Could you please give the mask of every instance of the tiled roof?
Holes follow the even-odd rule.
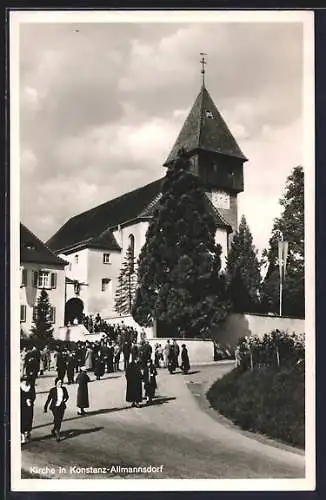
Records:
[[[105,250],[120,251],[121,249],[112,233],[112,229],[129,221],[134,221],[153,216],[154,209],[158,206],[161,195],[162,178],[140,188],[125,194],[108,202],[76,216],[69,220],[47,243],[52,250],[58,252],[69,252],[86,248],[96,248]],[[231,225],[220,215],[207,197],[208,206],[215,218],[217,223],[217,227],[231,230]]]
[[[224,155],[236,157],[244,161],[248,160],[242,152],[233,136],[223,118],[217,109],[210,95],[204,85],[201,90],[189,114],[169,155],[164,165],[168,164],[176,159],[179,149],[184,148],[188,153],[197,150],[201,150],[223,154]]]
[[[160,191],[154,199],[146,206],[140,215],[140,217],[150,217],[153,215],[154,211],[158,206],[162,195]]]
[[[61,267],[67,264],[67,262],[56,255],[34,234],[25,226],[21,222],[20,227],[20,263],[32,263],[47,264],[56,265]]]
[[[115,239],[110,229],[132,220],[139,219],[146,216],[142,213],[160,192],[161,188],[162,178],[161,178],[142,187],[127,193],[72,218],[67,221],[47,242],[48,245],[54,252],[65,251],[81,245],[112,250],[121,250]]]

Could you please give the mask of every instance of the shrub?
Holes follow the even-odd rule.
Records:
[[[243,365],[234,369],[214,384],[207,393],[207,397],[212,407],[244,429],[265,434],[271,437],[304,449],[305,443],[305,374],[304,361],[296,364],[291,363],[277,369],[271,366],[265,366],[258,370],[247,370]]]
[[[238,347],[240,353],[241,363],[245,368],[251,367],[251,359],[253,367],[271,366],[272,367],[297,364],[300,361],[304,360],[305,352],[304,335],[299,335],[295,333],[282,332],[275,330],[270,333],[266,334],[261,338],[257,336],[245,337],[239,338]]]

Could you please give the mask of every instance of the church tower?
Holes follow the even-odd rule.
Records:
[[[199,177],[200,181],[212,203],[221,217],[232,228],[231,239],[238,226],[238,216],[237,195],[244,190],[243,173],[243,165],[247,160],[215,105],[205,85],[205,73],[204,66],[206,62],[203,56],[201,61],[203,80],[201,89],[190,112],[164,165],[169,168],[177,157],[179,151],[182,147],[189,156],[191,167],[191,172]]]

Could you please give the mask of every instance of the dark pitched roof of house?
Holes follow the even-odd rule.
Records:
[[[56,255],[34,234],[25,226],[21,222],[20,227],[20,263],[31,263],[48,264],[60,266],[63,266],[67,264],[67,262]]]
[[[61,251],[83,246],[112,250],[121,250],[113,235],[110,229],[129,221],[144,218],[150,216],[149,206],[157,196],[161,189],[162,178],[134,190],[87,211],[68,220],[47,242],[48,246],[54,251]],[[142,212],[147,208],[147,213]]]
[[[219,153],[224,155],[236,157],[244,161],[248,160],[242,152],[223,118],[217,109],[210,95],[205,86],[202,87],[172,149],[164,165],[168,164],[176,159],[179,150],[183,148],[188,152],[199,150],[203,150],[211,152]]]

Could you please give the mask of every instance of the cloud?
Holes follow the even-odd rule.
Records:
[[[239,198],[240,208],[246,214],[258,247],[264,246],[274,217],[277,213],[279,198],[287,175],[296,162],[301,163],[301,134],[302,28],[299,24],[247,23],[171,24],[167,23],[143,24],[26,24],[20,29],[20,98],[21,200],[22,220],[42,239],[48,239],[69,217],[164,175],[163,164],[199,91],[201,82],[199,52],[203,50],[208,53],[206,81],[208,89],[243,151],[250,161],[245,164],[245,192]],[[261,203],[264,211],[256,210]]]
[[[281,211],[279,200],[284,194],[286,180],[294,167],[302,163],[302,153],[300,141],[289,141],[289,137],[301,137],[301,124],[299,120],[283,127],[266,127],[258,140],[244,141],[244,147],[247,155],[251,160],[244,165],[244,192],[239,197],[239,218],[244,214],[251,229],[256,247],[262,250],[268,243],[271,233],[274,219],[280,215]]]

